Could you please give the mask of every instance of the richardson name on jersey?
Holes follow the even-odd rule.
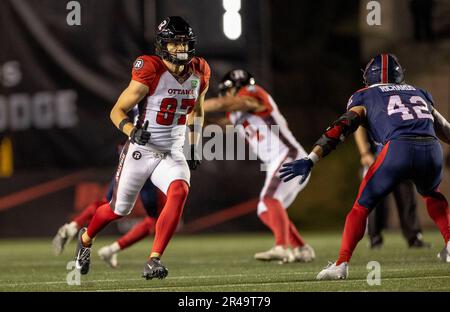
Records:
[[[194,89],[168,89],[168,94],[173,95],[194,95]]]
[[[415,88],[409,85],[389,85],[385,86],[379,86],[380,90],[383,92],[395,91],[416,90]]]

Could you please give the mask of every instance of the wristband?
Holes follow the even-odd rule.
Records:
[[[122,131],[123,131],[124,126],[131,121],[130,120],[129,118],[124,118],[119,124],[118,128]]]
[[[319,156],[316,153],[312,152],[308,155],[308,157],[314,164],[319,160]]]

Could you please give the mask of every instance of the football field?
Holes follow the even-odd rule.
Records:
[[[358,246],[351,264],[349,280],[341,281],[315,281],[315,276],[329,260],[335,260],[340,242],[340,233],[305,233],[304,238],[316,249],[317,259],[310,263],[279,264],[274,262],[259,262],[253,259],[253,253],[270,248],[273,239],[267,234],[224,234],[185,236],[177,235],[169,246],[163,260],[169,270],[169,277],[164,280],[145,280],[139,277],[150,247],[150,240],[142,241],[119,254],[119,269],[110,269],[97,255],[97,250],[102,246],[113,241],[112,237],[100,238],[95,242],[90,273],[81,277],[81,285],[68,285],[66,281],[68,262],[72,260],[75,246],[73,241],[60,257],[52,256],[51,239],[20,239],[0,240],[0,291],[162,291],[166,292],[205,291],[400,291],[450,291],[450,265],[438,261],[436,255],[443,245],[440,235],[436,232],[425,232],[425,239],[433,244],[432,249],[408,249],[405,242],[399,233],[386,233],[384,247],[379,250],[368,250],[366,237]],[[368,286],[367,277],[369,271],[366,267],[368,262],[373,260],[378,261],[381,267],[381,285]]]

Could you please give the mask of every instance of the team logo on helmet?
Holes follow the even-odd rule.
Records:
[[[234,80],[245,79],[247,75],[245,71],[240,69],[236,70],[233,70],[231,73],[231,78]]]
[[[225,74],[218,86],[219,90],[219,96],[225,95],[228,90],[234,87],[237,91],[241,88],[246,86],[249,87],[255,85],[255,80],[251,73],[243,69],[234,69]]]
[[[160,24],[159,23],[158,30],[160,30],[160,31],[164,29],[164,27],[168,24],[168,20],[167,19],[163,20]]]

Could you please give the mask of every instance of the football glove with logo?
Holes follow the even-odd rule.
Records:
[[[151,135],[149,131],[147,131],[147,130],[149,122],[148,119],[145,123],[143,129],[139,123],[137,125],[132,131],[130,135],[131,142],[136,144],[143,145],[147,144],[149,140]]]

